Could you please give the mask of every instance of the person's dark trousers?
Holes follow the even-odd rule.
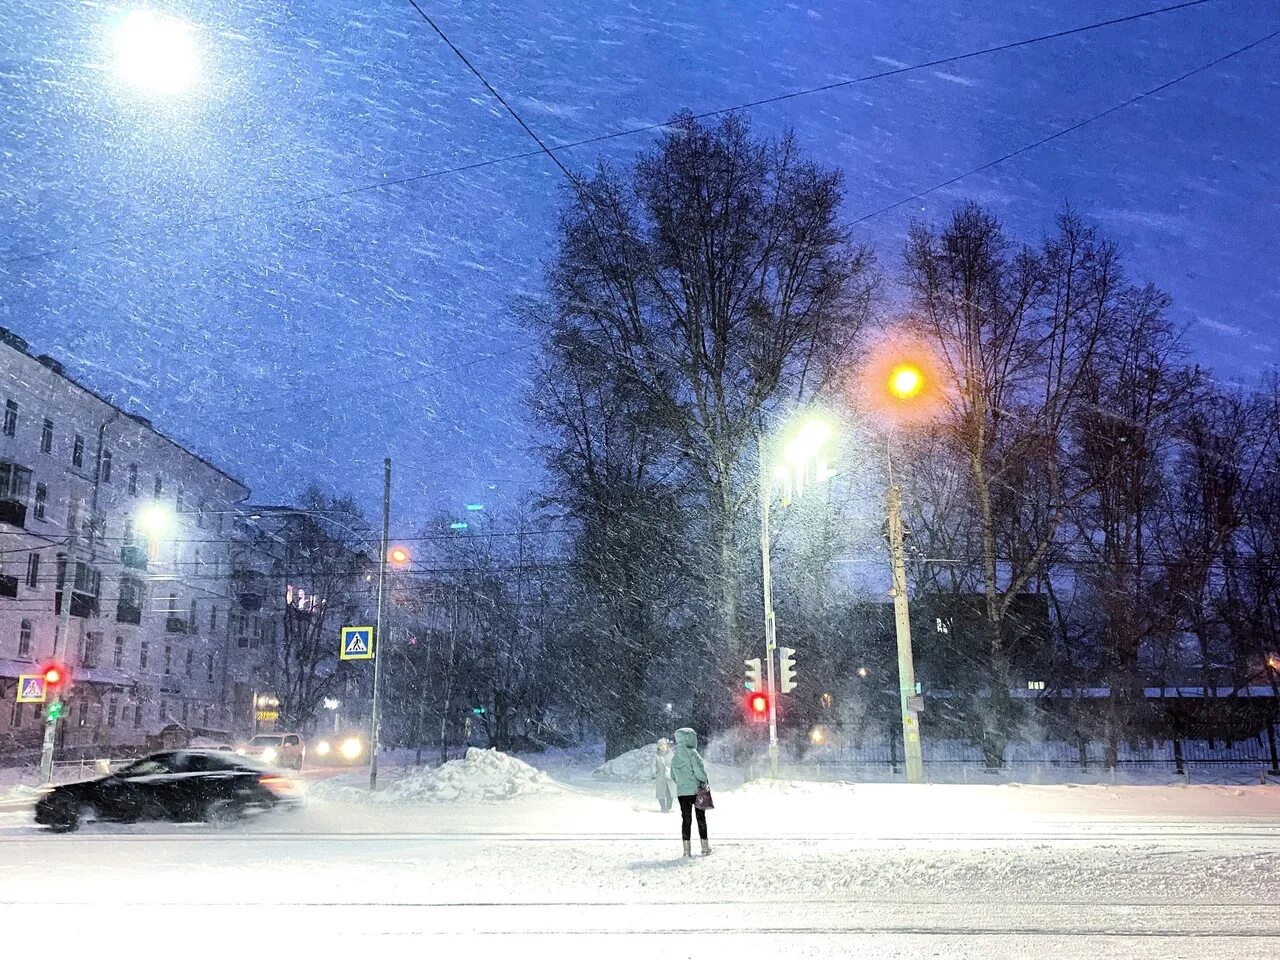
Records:
[[[691,816],[695,811],[694,805],[695,795],[678,797],[681,811],[681,830],[682,840],[689,841],[691,836]],[[708,839],[705,811],[701,809],[696,809],[699,838],[703,840]]]

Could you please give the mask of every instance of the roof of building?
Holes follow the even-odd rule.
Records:
[[[228,472],[201,455],[157,429],[148,417],[127,410],[109,398],[68,375],[61,362],[46,354],[37,355],[33,354],[27,341],[7,328],[0,325],[0,343],[35,361],[72,386],[132,420],[164,441],[245,489],[247,498],[249,489],[242,479]]]

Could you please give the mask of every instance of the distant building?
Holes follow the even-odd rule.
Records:
[[[124,747],[143,743],[147,735],[175,723],[191,731],[228,731],[246,724],[245,704],[229,695],[253,667],[238,653],[246,617],[233,586],[230,549],[238,506],[250,493],[241,481],[159,432],[145,417],[130,413],[65,375],[60,364],[48,356],[33,356],[24,341],[0,327],[0,648],[0,749],[25,751],[38,745],[44,726],[41,706],[15,703],[17,676],[35,672],[53,653],[64,589],[69,581],[70,627],[64,660],[72,667],[73,682],[60,735],[63,749]],[[81,529],[74,572],[65,571],[68,536],[75,523]],[[163,529],[143,528],[139,521],[149,507]]]

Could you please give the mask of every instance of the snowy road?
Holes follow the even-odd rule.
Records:
[[[190,943],[199,956],[205,931],[242,931],[257,944],[326,957],[336,950],[405,946],[420,955],[512,956],[707,957],[770,953],[798,957],[1024,958],[1043,952],[1058,960],[1082,958],[1273,958],[1280,955],[1280,792],[1273,789],[1011,788],[813,784],[724,791],[711,820],[716,853],[708,859],[679,860],[675,818],[652,810],[642,788],[569,786],[500,803],[388,805],[318,799],[298,814],[265,818],[229,832],[202,826],[92,826],[73,836],[44,835],[15,813],[0,818],[0,923],[62,929],[69,944],[88,946],[139,929],[161,942]]]

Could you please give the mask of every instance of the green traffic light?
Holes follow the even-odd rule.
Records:
[[[49,705],[46,715],[46,721],[50,723],[56,722],[62,716],[63,710],[63,704],[60,700],[56,700]]]

